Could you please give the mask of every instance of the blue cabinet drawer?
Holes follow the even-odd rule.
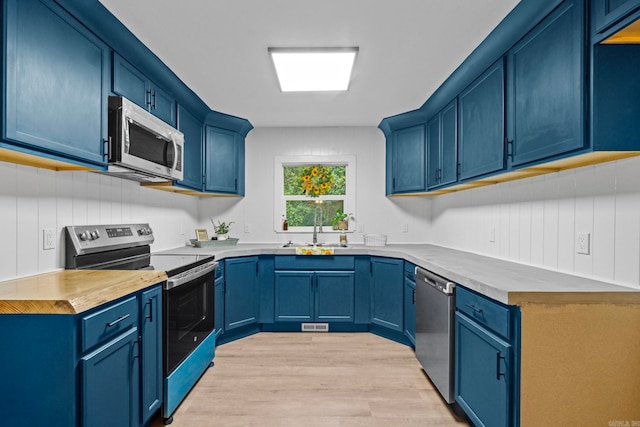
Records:
[[[98,344],[110,339],[133,326],[137,325],[138,321],[138,303],[136,297],[132,297],[110,306],[81,318],[81,344],[83,352],[93,347]]]
[[[461,286],[456,286],[456,309],[470,318],[492,330],[506,339],[512,339],[512,331],[511,310],[507,307],[498,302],[473,292]]]
[[[355,266],[354,256],[276,256],[274,262],[275,270],[352,270],[356,267]]]

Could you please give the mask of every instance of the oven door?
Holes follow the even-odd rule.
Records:
[[[207,268],[200,268],[196,274],[189,274],[190,272],[181,273],[179,278],[169,278],[163,294],[164,306],[164,373],[166,378],[214,329],[214,300],[215,296],[214,287],[214,270],[218,263],[206,264]]]

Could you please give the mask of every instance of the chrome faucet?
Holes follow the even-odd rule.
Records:
[[[314,217],[313,234],[313,238],[312,242],[315,247],[317,244],[317,234],[318,232],[322,233],[323,232],[322,225],[323,220],[322,219],[322,211],[321,207],[318,203],[314,210]],[[318,217],[320,220],[319,224],[318,222]]]

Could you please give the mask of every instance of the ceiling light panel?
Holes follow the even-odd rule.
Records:
[[[278,78],[281,90],[285,92],[328,91],[344,91],[348,90],[353,67],[358,50],[357,46],[347,48],[269,48],[268,51],[272,59]]]

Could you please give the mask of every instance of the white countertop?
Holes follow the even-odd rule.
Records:
[[[347,248],[335,247],[335,255],[358,255],[400,258],[447,278],[452,281],[506,304],[521,304],[525,302],[550,303],[580,303],[617,302],[640,303],[640,290],[591,279],[511,262],[467,252],[432,245],[418,244],[403,244],[382,246],[351,245]],[[239,244],[238,245],[201,248],[191,247],[182,247],[156,252],[160,254],[212,254],[219,260],[233,257],[259,255],[295,255],[295,247],[283,248],[281,243],[263,244]]]

